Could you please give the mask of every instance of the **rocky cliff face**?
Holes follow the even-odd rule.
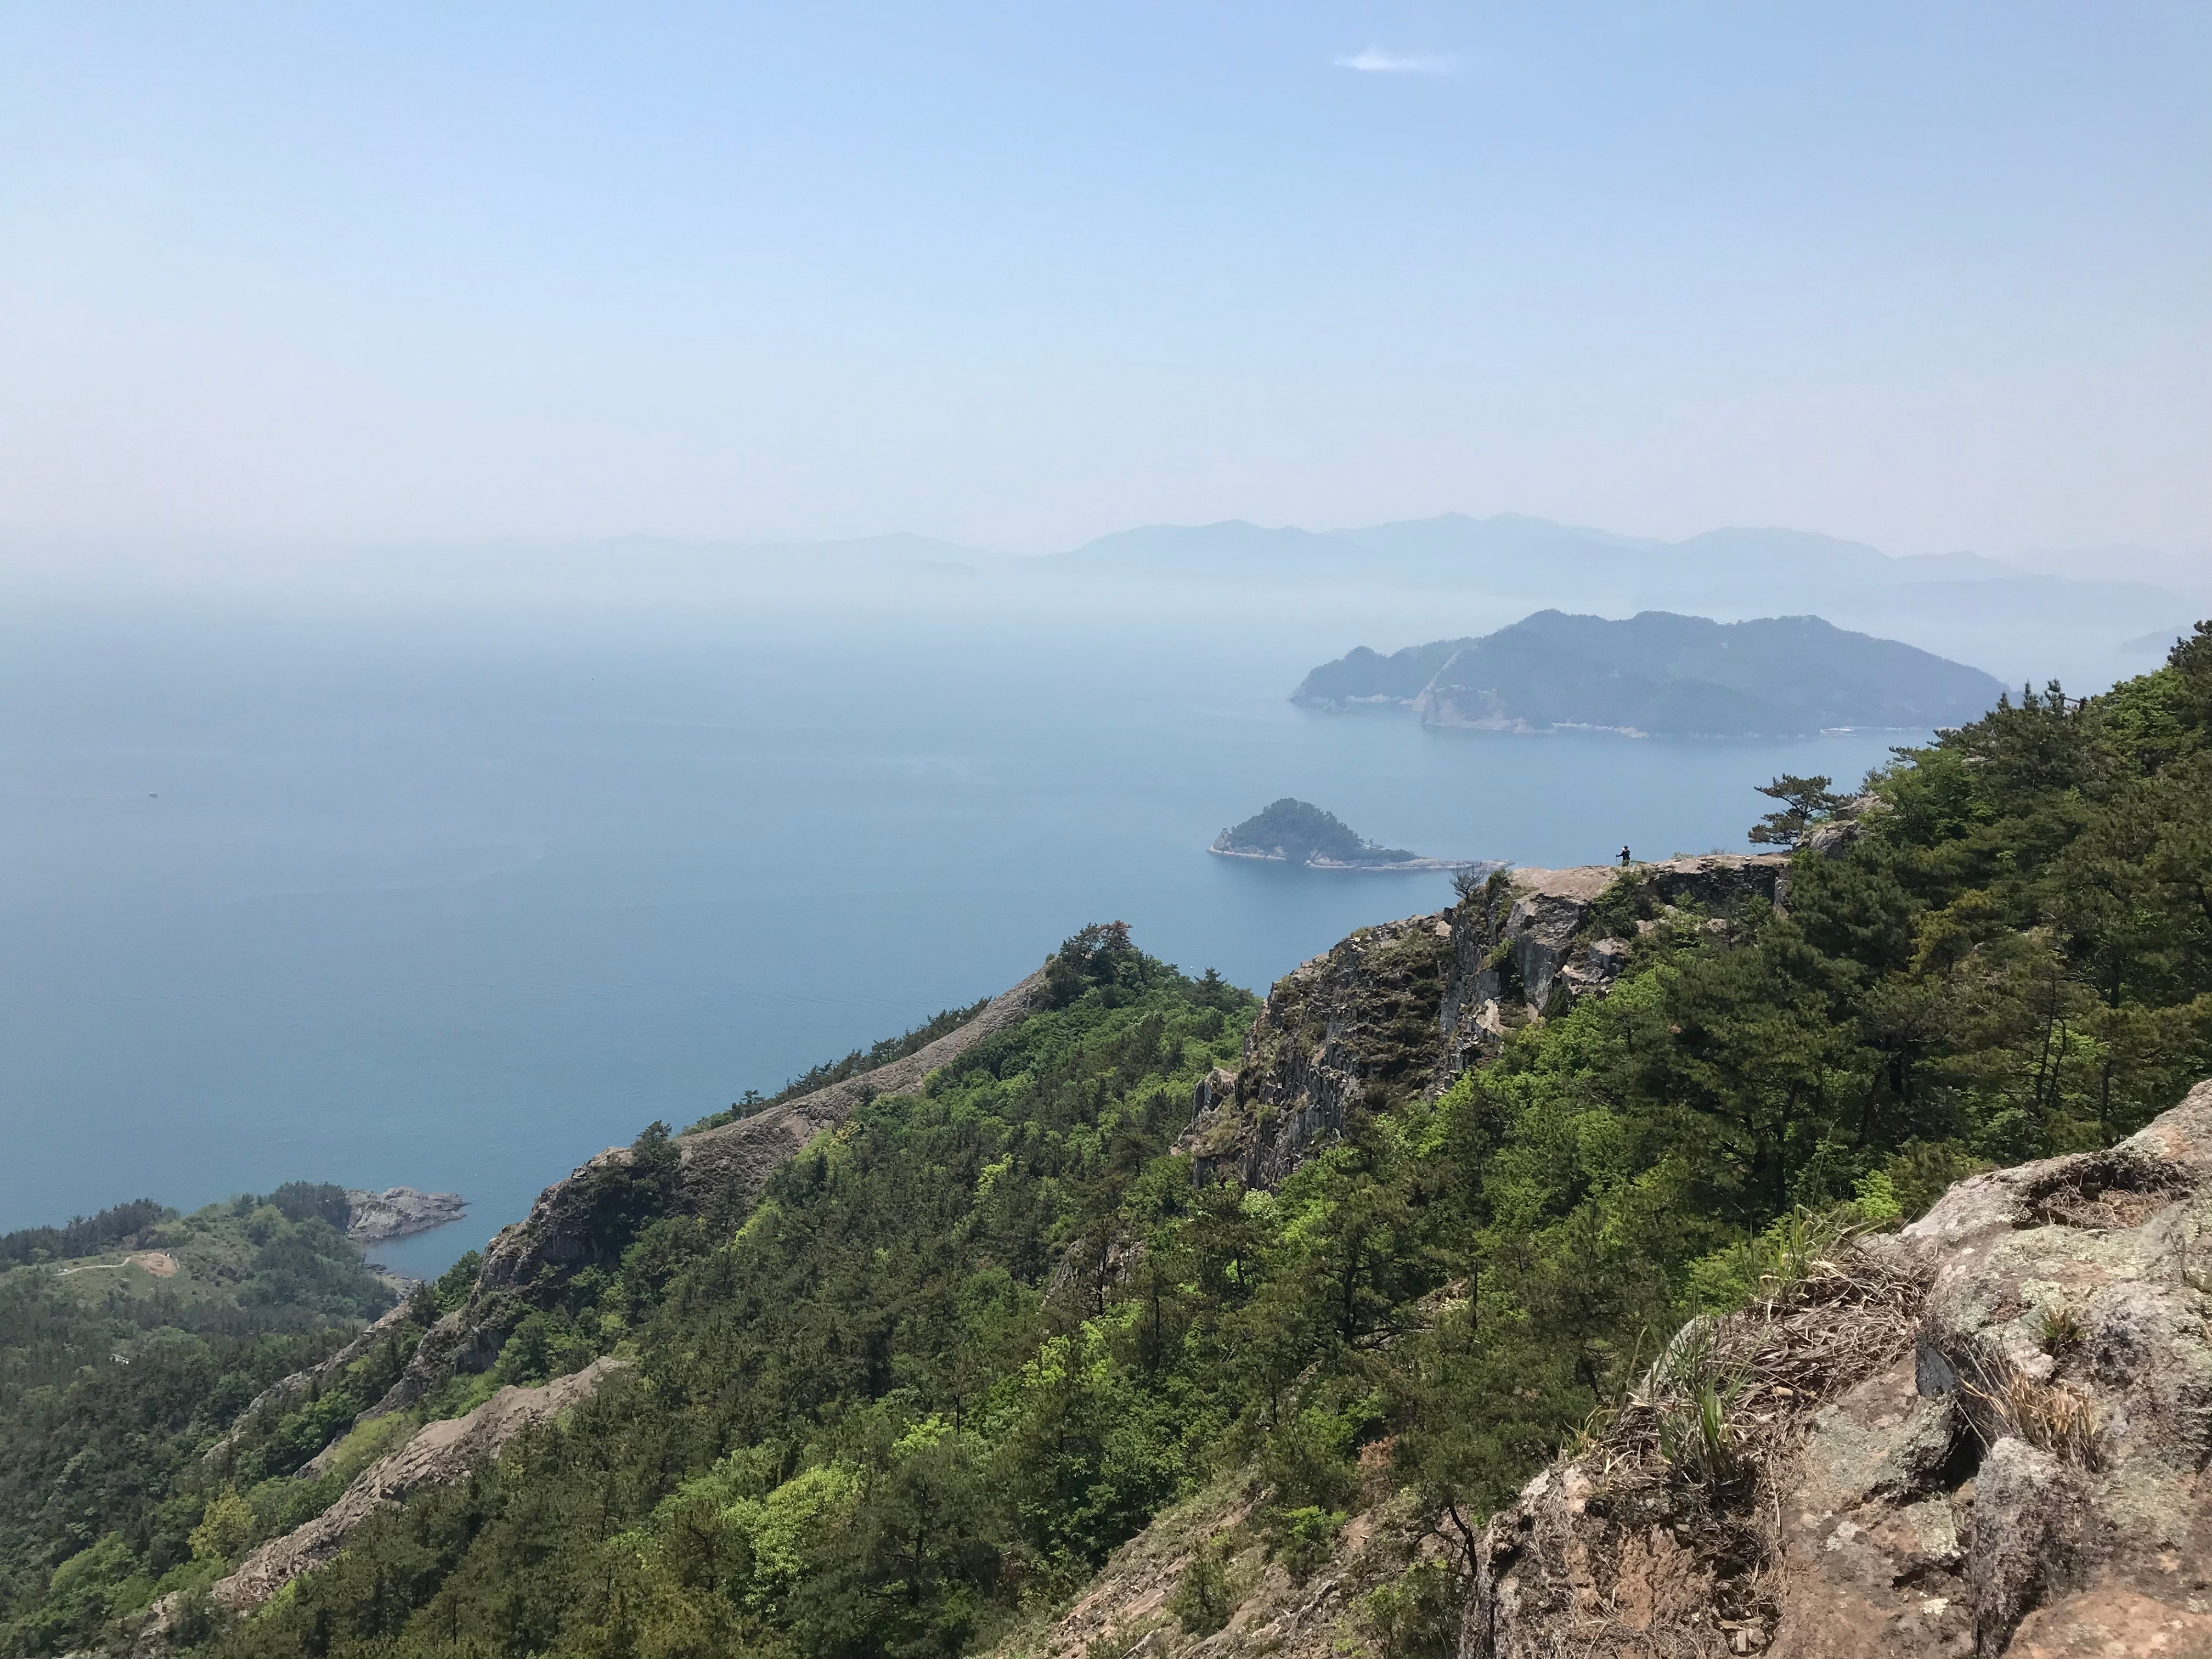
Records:
[[[1778,853],[1751,855],[1715,854],[1621,866],[1597,866],[1555,870],[1515,869],[1493,878],[1454,912],[1453,963],[1438,1023],[1453,1071],[1516,1025],[1563,1010],[1580,997],[1608,991],[1629,961],[1633,935],[1668,912],[1690,909],[1711,918],[1723,918],[1748,902],[1772,902],[1790,855]]]
[[[1206,1178],[1234,1172],[1249,1185],[1274,1185],[1314,1144],[1342,1127],[1348,1110],[1447,1085],[1471,1060],[1514,1026],[1564,1011],[1578,997],[1607,992],[1628,962],[1633,933],[1672,910],[1722,919],[1747,902],[1773,900],[1788,854],[1718,855],[1630,866],[1501,872],[1450,910],[1361,929],[1276,983],[1249,1036],[1238,1070],[1214,1072],[1196,1091],[1194,1125],[1182,1143]]]
[[[1840,1254],[1771,1304],[1690,1329],[1592,1451],[1540,1474],[1482,1535],[1461,1649],[1462,1659],[1770,1653],[1795,1659],[2212,1655],[2212,1081],[2112,1151],[2043,1161],[1962,1182],[1899,1237]],[[1700,1389],[1727,1402],[1717,1433],[1683,1426]]]
[[[520,1316],[580,1269],[618,1256],[630,1233],[623,1218],[633,1212],[702,1213],[750,1203],[773,1174],[821,1131],[837,1126],[869,1097],[916,1091],[928,1074],[1042,1005],[1046,976],[1041,969],[994,1000],[976,1018],[900,1060],[742,1120],[669,1139],[659,1152],[632,1146],[606,1149],[543,1193],[525,1220],[502,1230],[490,1243],[470,1299],[427,1333],[401,1376],[367,1416],[409,1407],[453,1372],[486,1369]]]
[[[1416,1092],[1432,1080],[1440,1052],[1437,1012],[1445,997],[1454,927],[1448,914],[1436,914],[1357,930],[1328,953],[1302,965],[1275,985],[1246,1040],[1242,1064],[1236,1073],[1217,1070],[1198,1087],[1194,1124],[1182,1143],[1206,1179],[1234,1173],[1249,1186],[1273,1185],[1284,1176],[1316,1141],[1342,1127],[1348,1110]]]

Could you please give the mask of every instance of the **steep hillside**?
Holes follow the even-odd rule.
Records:
[[[1364,1459],[1355,1516],[1319,1559],[1272,1550],[1261,1527],[1266,1486],[1256,1475],[1220,1482],[1161,1516],[1067,1607],[1012,1636],[1004,1659],[1078,1659],[1107,1651],[1186,1659],[1266,1651],[1295,1659],[1418,1653],[1492,1659],[1865,1656],[2190,1655],[2212,1652],[2212,1348],[2205,1335],[2212,1295],[2199,1237],[2212,1222],[2212,1081],[2120,1146],[1966,1179],[1901,1233],[1841,1237],[1838,1224],[1780,1229],[1732,1261],[1749,1305],[1691,1321],[1578,1438],[1576,1452],[1534,1477],[1468,1541]]]
[[[947,1033],[896,1060],[732,1121],[715,1121],[675,1137],[656,1125],[631,1146],[608,1148],[541,1194],[526,1220],[503,1230],[489,1244],[465,1301],[429,1331],[370,1416],[410,1409],[457,1373],[482,1373],[493,1364],[507,1337],[531,1313],[562,1305],[574,1276],[613,1268],[648,1225],[677,1216],[728,1218],[743,1214],[771,1176],[817,1135],[842,1123],[859,1107],[878,1096],[909,1092],[930,1073],[1017,1023],[1050,996],[1046,975],[1040,969]]]

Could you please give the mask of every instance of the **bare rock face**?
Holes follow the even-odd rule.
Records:
[[[1361,929],[1277,982],[1246,1039],[1242,1064],[1235,1073],[1217,1069],[1197,1087],[1195,1121],[1179,1146],[1192,1154],[1204,1179],[1234,1173],[1249,1186],[1271,1186],[1283,1179],[1316,1142],[1343,1127],[1347,1111],[1373,1095],[1375,1103],[1418,1090],[1431,1081],[1439,1054],[1437,1019],[1451,956],[1452,925],[1441,913]]]
[[[1540,1474],[1483,1534],[1462,1640],[1462,1659],[1768,1653],[1796,1659],[2212,1656],[2212,1081],[2111,1151],[2043,1161],[1964,1181],[1894,1240],[1869,1240],[1766,1307],[1702,1325],[1695,1368],[1664,1361],[1593,1451]],[[1719,1382],[1730,1401],[1718,1446],[1667,1434],[1697,1376]]]
[[[379,1192],[349,1188],[347,1236],[362,1243],[384,1242],[423,1232],[459,1219],[465,1213],[466,1201],[460,1194],[450,1193],[424,1193],[404,1185]]]
[[[643,1169],[636,1147],[610,1147],[542,1193],[526,1220],[504,1229],[489,1243],[471,1299],[427,1332],[403,1374],[367,1416],[406,1408],[454,1373],[489,1368],[509,1330],[541,1288],[555,1287],[575,1270],[606,1262],[629,1238],[609,1218],[626,1206],[647,1206],[655,1212],[703,1213],[755,1200],[771,1176],[819,1133],[843,1122],[866,1099],[918,1090],[929,1073],[1043,1006],[1046,977],[1042,969],[992,1001],[977,1017],[902,1059],[746,1118],[668,1140],[665,1167]]]
[[[1439,1022],[1454,1070],[1516,1024],[1561,1011],[1579,998],[1609,991],[1627,963],[1634,926],[1664,911],[1691,907],[1714,916],[1723,916],[1749,901],[1772,901],[1790,855],[1780,853],[1753,855],[1716,854],[1622,866],[1593,866],[1558,870],[1516,869],[1497,878],[1455,911],[1453,959]],[[1601,908],[1598,901],[1617,892],[1621,903]]]

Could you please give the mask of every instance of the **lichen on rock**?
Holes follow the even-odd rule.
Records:
[[[1655,1419],[1681,1403],[1662,1367],[1588,1450],[1546,1471],[1489,1524],[1477,1551],[1462,1659],[1766,1653],[1803,1658],[2212,1654],[2212,1282],[2199,1240],[2212,1237],[2212,1081],[2110,1151],[2045,1160],[1962,1181],[1898,1237],[1863,1240],[1775,1301],[1717,1322],[1727,1407],[1717,1430],[1725,1468],[1660,1455]]]

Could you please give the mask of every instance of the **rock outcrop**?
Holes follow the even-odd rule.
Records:
[[[1104,1653],[1149,1659],[1347,1659],[1376,1653],[1376,1631],[1364,1605],[1371,1592],[1401,1580],[1409,1567],[1443,1558],[1446,1547],[1419,1515],[1409,1494],[1389,1492],[1388,1457],[1377,1455],[1364,1462],[1360,1510],[1341,1528],[1328,1560],[1314,1571],[1294,1573],[1270,1553],[1255,1512],[1265,1493],[1265,1482],[1249,1474],[1225,1479],[1162,1513],[1143,1532],[1118,1548],[1073,1601],[1009,1632],[992,1651],[991,1659],[1090,1659]],[[1174,1609],[1177,1588],[1202,1553],[1218,1562],[1226,1595],[1236,1603],[1219,1629],[1204,1633],[1187,1628]]]
[[[1790,855],[1778,853],[1751,855],[1714,854],[1623,866],[1590,866],[1557,870],[1518,868],[1499,874],[1455,910],[1453,963],[1439,1022],[1453,1072],[1515,1026],[1563,1010],[1580,997],[1608,991],[1630,960],[1633,934],[1665,914],[1690,910],[1710,918],[1723,918],[1749,902],[1771,902]]]
[[[403,1185],[381,1191],[348,1189],[347,1236],[362,1243],[385,1242],[427,1231],[459,1219],[466,1212],[466,1200],[458,1193],[424,1193]]]
[[[1446,1085],[1480,1053],[1515,1026],[1563,1011],[1579,997],[1607,992],[1630,959],[1632,934],[1665,915],[1688,913],[1719,922],[1749,902],[1771,901],[1790,854],[1717,854],[1629,866],[1501,871],[1447,911],[1360,929],[1276,983],[1249,1034],[1238,1070],[1213,1072],[1195,1091],[1194,1125],[1182,1143],[1206,1178],[1235,1173],[1249,1185],[1275,1185],[1315,1144],[1343,1127],[1348,1109]]]
[[[257,1547],[234,1571],[212,1586],[211,1596],[222,1607],[238,1613],[258,1606],[301,1574],[322,1565],[337,1554],[348,1534],[374,1513],[398,1504],[413,1490],[460,1480],[476,1465],[494,1457],[516,1435],[550,1419],[590,1397],[607,1376],[628,1363],[604,1357],[577,1372],[535,1388],[507,1387],[463,1417],[428,1423],[401,1447],[365,1469],[328,1510],[291,1532]]]
[[[1771,1305],[1692,1328],[1592,1451],[1547,1470],[1490,1523],[1478,1547],[1462,1659],[1767,1654],[1793,1659],[2212,1655],[2212,1081],[2111,1151],[2049,1159],[1961,1182],[1904,1233],[1841,1253]],[[1665,1432],[1706,1385],[1729,1402],[1718,1436]]]
[[[1437,1012],[1444,998],[1454,931],[1449,915],[1439,913],[1357,930],[1325,955],[1311,959],[1276,983],[1247,1036],[1241,1066],[1234,1073],[1217,1069],[1197,1087],[1195,1120],[1180,1146],[1192,1154],[1204,1179],[1234,1174],[1249,1186],[1272,1186],[1283,1177],[1316,1142],[1343,1127],[1348,1110],[1364,1103],[1378,1106],[1427,1085],[1439,1055]]]
[[[642,1204],[659,1212],[705,1213],[750,1204],[771,1176],[819,1133],[841,1124],[867,1098],[917,1091],[928,1074],[1043,1006],[1046,977],[1042,969],[994,1000],[972,1019],[905,1057],[745,1118],[668,1139],[654,1168],[637,1146],[610,1147],[542,1193],[526,1220],[502,1230],[489,1243],[469,1300],[426,1334],[398,1380],[367,1415],[408,1407],[454,1372],[484,1370],[520,1314],[577,1270],[611,1260],[629,1240],[618,1213]]]

